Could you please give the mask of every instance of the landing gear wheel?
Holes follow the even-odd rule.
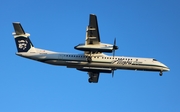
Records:
[[[89,83],[92,83],[92,78],[90,78],[88,79]]]
[[[158,74],[161,76],[163,75],[162,71]]]

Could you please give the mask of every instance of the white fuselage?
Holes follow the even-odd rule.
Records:
[[[80,44],[74,47],[76,50],[80,50],[84,52],[83,54],[75,54],[65,53],[55,52],[37,48],[36,49],[29,38],[30,34],[26,33],[19,22],[14,22],[13,25],[15,32],[13,32],[13,37],[14,35],[15,42],[17,49],[17,55],[23,57],[41,62],[54,65],[61,66],[65,66],[69,68],[74,68],[78,70],[83,71],[88,73],[89,77],[88,81],[91,83],[97,83],[99,78],[100,73],[112,73],[112,77],[114,74],[114,70],[120,69],[129,70],[136,70],[151,71],[155,71],[160,72],[159,75],[162,76],[162,72],[165,71],[169,71],[169,69],[167,66],[153,58],[146,58],[130,57],[118,56],[114,56],[115,50],[117,50],[119,46],[116,46],[116,38],[114,39],[114,43],[113,45],[104,43],[101,43],[99,33],[97,21],[97,17],[93,14],[90,14],[90,18],[88,27],[87,27],[85,43],[84,44]],[[113,56],[109,56],[102,53],[106,52],[113,53]]]
[[[90,57],[92,57],[92,61],[90,62],[87,61],[87,56],[83,54],[77,54],[61,53],[44,50],[38,49],[37,48],[35,49],[39,52],[17,53],[17,55],[27,58],[50,64],[55,65],[64,66],[72,68],[92,67],[106,68],[117,69],[139,70],[152,71],[169,71],[169,68],[160,62],[152,58],[138,58],[134,57],[112,56],[108,56],[102,53],[100,54],[94,54]]]

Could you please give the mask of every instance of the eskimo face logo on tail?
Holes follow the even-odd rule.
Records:
[[[25,50],[27,48],[27,44],[28,44],[27,40],[18,40],[19,47],[18,45],[19,49],[21,49]]]
[[[31,45],[29,39],[30,38],[22,37],[17,37],[16,39],[15,37],[16,45],[19,53],[20,52],[26,52],[30,49]]]

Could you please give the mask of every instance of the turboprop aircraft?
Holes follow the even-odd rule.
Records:
[[[25,32],[19,22],[14,22],[13,24],[15,32],[13,34],[17,48],[17,55],[26,58],[30,59],[49,64],[61,66],[65,66],[68,68],[74,68],[78,70],[86,72],[90,75],[88,81],[91,83],[97,83],[99,78],[99,74],[102,73],[112,73],[112,77],[114,75],[114,71],[118,69],[132,70],[153,71],[159,72],[160,76],[162,76],[163,71],[168,71],[170,70],[167,66],[153,58],[146,58],[130,57],[118,56],[114,56],[115,50],[117,50],[119,46],[116,46],[116,38],[113,45],[104,43],[101,43],[100,38],[98,27],[98,24],[96,15],[92,14],[90,14],[89,24],[87,27],[85,43],[84,44],[80,44],[74,47],[76,50],[80,50],[84,52],[81,54],[77,54],[67,53],[57,52],[41,49],[34,47],[32,43],[29,38],[30,34]],[[109,56],[103,53],[104,52],[113,52],[113,56]]]

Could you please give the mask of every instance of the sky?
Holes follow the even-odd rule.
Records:
[[[0,40],[1,59],[0,64],[0,112],[108,112],[112,111],[117,112],[180,112],[180,76],[179,72],[180,54],[180,1],[178,0],[121,0],[109,0],[103,1],[91,0],[78,0],[74,1],[66,0],[46,0],[42,1],[34,0],[2,0],[0,6],[0,31],[1,35]],[[116,52],[116,55],[121,56],[144,57],[155,58],[169,67],[171,71],[165,72],[161,78],[158,72],[131,71],[125,70],[116,70],[113,79],[111,74],[101,74],[97,84],[92,84],[88,83],[88,76],[86,72],[81,72],[74,69],[61,66],[54,66],[23,58],[15,55],[17,51],[12,33],[14,30],[11,22],[20,22],[26,32],[31,34],[30,38],[35,47],[60,52],[83,53],[74,49],[77,44],[84,43],[86,28],[89,22],[89,14],[97,14],[101,42],[112,44],[115,37],[119,48]],[[112,55],[111,53],[106,55]]]

